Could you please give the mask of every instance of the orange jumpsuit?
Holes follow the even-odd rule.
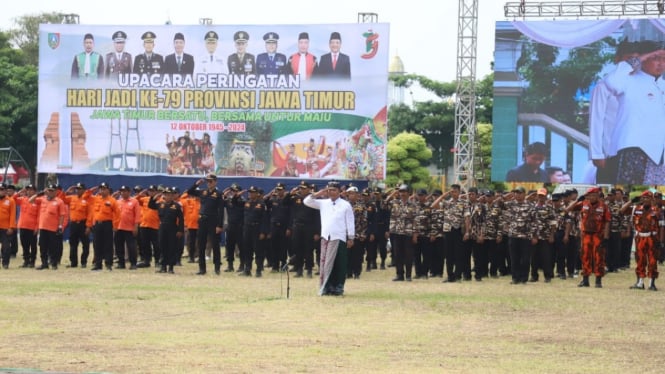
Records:
[[[647,276],[652,279],[658,279],[658,273],[657,267],[658,261],[658,248],[657,244],[659,227],[658,224],[660,212],[657,207],[653,206],[647,207],[643,205],[637,205],[633,211],[632,217],[634,226],[636,231],[635,236],[635,242],[636,248],[635,252],[636,268],[636,275],[640,278],[644,278]]]
[[[582,276],[588,277],[593,272],[596,277],[602,277],[605,273],[605,248],[601,245],[605,229],[611,219],[610,211],[606,204],[599,199],[594,205],[587,200],[581,203],[579,207],[580,211],[580,229],[582,234],[581,247]]]

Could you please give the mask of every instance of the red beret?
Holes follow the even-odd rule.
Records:
[[[641,194],[641,197],[652,197],[653,195],[652,191],[646,190]]]
[[[599,187],[592,187],[594,188],[590,188],[587,192],[587,194],[594,193],[599,193],[601,192],[601,188]]]

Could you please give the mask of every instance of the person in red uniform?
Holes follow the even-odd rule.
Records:
[[[663,227],[659,225],[660,210],[653,201],[653,193],[647,190],[642,193],[639,199],[635,199],[626,203],[622,206],[621,213],[632,216],[632,220],[635,230],[635,253],[637,282],[629,288],[634,289],[645,289],[644,279],[647,275],[651,280],[648,290],[657,291],[655,280],[658,276],[657,262],[660,243],[663,243],[664,235]]]
[[[605,250],[609,236],[609,227],[611,216],[609,209],[605,203],[599,197],[601,190],[598,186],[587,191],[586,195],[581,196],[578,200],[570,204],[567,209],[569,211],[580,211],[580,228],[582,233],[581,250],[582,272],[583,280],[577,285],[580,287],[589,287],[589,275],[593,272],[596,277],[595,288],[602,288],[602,278],[605,272]]]
[[[12,250],[10,241],[13,234],[16,229],[16,201],[6,194],[7,189],[5,184],[0,184],[0,242],[2,246],[1,252],[2,262],[2,268],[7,269],[9,265]]]
[[[78,183],[68,188],[63,200],[69,207],[70,219],[69,243],[70,247],[70,253],[69,255],[70,263],[67,267],[75,268],[79,265],[78,252],[78,246],[81,242],[81,251],[80,264],[82,268],[86,268],[89,255],[90,240],[89,231],[87,234],[87,220],[90,213],[91,205],[91,192],[86,190],[86,186],[82,183]]]
[[[32,196],[29,201],[34,202],[40,207],[39,220],[39,240],[40,254],[42,265],[35,269],[39,270],[48,269],[49,260],[53,270],[57,270],[59,258],[57,253],[59,248],[58,241],[62,241],[62,235],[67,211],[65,203],[57,196],[57,186],[53,184],[49,184],[43,194],[37,194]]]
[[[119,208],[116,200],[110,194],[110,189],[108,183],[104,182],[97,187],[93,187],[90,192],[98,192],[98,194],[92,196],[93,204],[88,222],[88,230],[92,229],[93,233],[94,259],[95,263],[91,270],[96,271],[102,270],[102,260],[105,263],[107,270],[112,270],[113,254],[113,241],[114,221],[119,214]]]
[[[16,204],[20,209],[19,219],[17,226],[19,231],[21,244],[23,251],[23,257],[24,261],[21,267],[23,268],[34,267],[37,253],[37,241],[39,213],[39,206],[35,203],[29,201],[32,196],[36,194],[36,190],[33,184],[29,184],[13,196]]]

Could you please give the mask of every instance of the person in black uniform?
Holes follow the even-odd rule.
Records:
[[[275,189],[266,196],[266,202],[268,210],[270,213],[270,232],[271,246],[268,259],[272,269],[271,272],[278,272],[286,264],[287,256],[287,250],[289,245],[288,240],[290,236],[290,230],[287,229],[290,218],[291,194],[285,191],[285,185],[281,182],[276,185]]]
[[[199,250],[199,271],[196,275],[202,275],[206,274],[206,260],[205,251],[208,241],[211,243],[213,255],[213,261],[215,268],[215,273],[219,276],[221,267],[220,244],[220,235],[223,231],[224,213],[224,207],[223,194],[216,188],[217,182],[217,176],[211,173],[207,175],[205,179],[200,179],[192,186],[187,191],[188,195],[200,197],[200,205],[199,227],[197,237],[197,247]],[[207,188],[199,191],[198,187],[205,182],[207,183]]]
[[[296,273],[296,277],[303,277],[303,267],[307,268],[307,276],[312,277],[313,259],[313,253],[315,246],[315,241],[318,241],[318,235],[320,224],[319,211],[304,205],[303,200],[312,190],[310,185],[303,180],[298,187],[297,195],[293,197],[291,213],[291,232],[293,256],[293,269]]]
[[[373,192],[374,203],[376,207],[376,230],[377,250],[381,260],[380,265],[381,271],[386,269],[385,263],[387,256],[387,246],[389,235],[389,229],[388,225],[390,220],[390,210],[388,205],[383,202],[382,193],[381,188],[376,187]],[[376,268],[376,263],[377,257],[375,251],[374,254],[368,253],[372,262],[374,268]]]
[[[277,52],[279,36],[277,33],[269,32],[264,35],[263,38],[265,45],[266,52],[258,55],[256,59],[257,74],[276,75],[288,74],[287,57],[283,54]]]
[[[239,31],[234,34],[234,41],[236,49],[236,53],[230,55],[227,59],[229,74],[234,74],[245,75],[256,74],[256,63],[254,55],[246,52],[247,45],[249,38],[249,34],[244,31]]]
[[[372,200],[370,188],[364,188],[361,195],[364,204],[367,218],[367,223],[368,227],[367,232],[366,253],[365,257],[367,263],[366,266],[366,271],[369,272],[374,269],[377,269],[376,256],[377,258],[377,239],[378,235],[376,222],[377,218],[377,210],[376,206]]]
[[[192,75],[194,71],[194,59],[192,55],[184,53],[185,41],[184,35],[179,32],[174,35],[174,48],[175,52],[166,56],[164,60],[164,74],[174,74],[183,76],[186,75]]]
[[[224,204],[226,208],[227,219],[226,234],[225,256],[228,265],[224,272],[234,272],[234,261],[236,246],[241,252],[242,244],[242,238],[244,215],[244,200],[242,196],[242,189],[238,184],[234,184],[224,190]],[[241,258],[240,261],[239,271],[243,271],[244,265]]]
[[[265,205],[259,194],[259,190],[254,185],[248,188],[249,198],[244,205],[243,243],[243,247],[241,247],[241,257],[244,267],[242,275],[251,277],[252,261],[255,253],[257,265],[256,277],[261,277],[263,268],[264,255],[262,252],[263,247],[259,241],[265,239],[265,234],[261,226],[264,225],[265,211]]]
[[[143,33],[141,38],[143,41],[144,53],[137,55],[134,60],[133,73],[136,74],[145,74],[149,75],[162,73],[164,66],[163,56],[154,52],[154,50],[156,34],[150,31]]]
[[[174,266],[177,260],[177,250],[178,242],[181,241],[184,233],[184,217],[181,205],[173,200],[177,193],[171,188],[167,187],[161,195],[163,196],[163,201],[158,203],[159,195],[152,195],[147,206],[158,211],[160,222],[158,233],[159,239],[159,244],[162,251],[163,259],[161,265],[160,273],[174,273]]]

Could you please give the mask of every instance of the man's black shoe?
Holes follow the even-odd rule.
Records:
[[[205,275],[206,273],[206,271],[201,270],[197,272],[196,275]]]
[[[42,264],[41,266],[34,268],[37,270],[43,270],[48,269],[48,265]]]
[[[137,265],[138,268],[147,268],[151,266],[149,262],[139,262]]]
[[[398,277],[400,276],[397,277],[392,279],[392,281],[396,281],[394,282],[400,281],[404,281],[404,278],[402,277]]]
[[[657,291],[657,287],[653,284],[649,286],[648,290],[651,291]]]

